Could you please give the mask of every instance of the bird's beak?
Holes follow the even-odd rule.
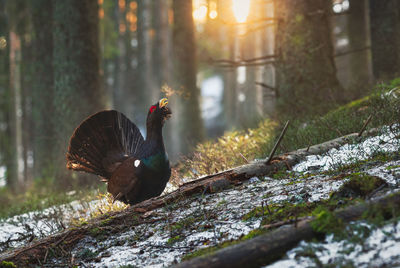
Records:
[[[161,108],[165,107],[168,103],[168,99],[166,98],[164,98],[160,100],[159,103],[159,108]]]

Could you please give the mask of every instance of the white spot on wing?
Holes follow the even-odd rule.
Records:
[[[140,160],[135,160],[134,162],[134,166],[137,167],[140,165]]]

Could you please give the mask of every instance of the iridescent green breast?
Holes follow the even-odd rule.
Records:
[[[155,172],[162,172],[169,168],[169,163],[167,154],[165,152],[161,152],[154,155],[142,159],[142,161],[147,168],[150,169]]]

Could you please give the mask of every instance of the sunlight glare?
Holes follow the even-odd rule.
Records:
[[[217,11],[216,10],[212,10],[209,15],[210,18],[212,19],[216,19],[218,15]]]
[[[199,21],[205,21],[205,20],[207,16],[208,9],[207,6],[203,5],[201,5],[201,6],[193,11],[193,16],[194,20]]]
[[[232,7],[234,15],[238,23],[243,23],[246,21],[249,14],[250,8],[250,0],[232,0]]]

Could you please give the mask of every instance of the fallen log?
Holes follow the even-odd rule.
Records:
[[[322,235],[313,229],[311,222],[316,218],[309,218],[298,222],[289,226],[285,226],[255,238],[248,240],[227,248],[222,249],[208,256],[200,257],[187,261],[181,263],[173,267],[176,268],[200,268],[204,267],[211,268],[215,267],[222,268],[227,267],[231,268],[240,267],[258,267],[272,263],[280,258],[289,250],[298,244],[301,240],[309,240],[316,237],[320,237]],[[362,217],[365,212],[374,209],[377,211],[383,211],[389,207],[394,213],[400,209],[400,194],[396,194],[346,208],[338,211],[334,213],[337,218],[342,220],[343,223],[348,223]]]
[[[270,176],[279,170],[285,169],[289,169],[302,160],[305,156],[313,154],[322,154],[333,148],[338,147],[356,138],[359,133],[353,133],[339,138],[275,157],[269,163],[265,160],[254,161],[250,163],[214,174],[195,179],[182,185],[176,190],[168,194],[147,200],[121,211],[108,213],[95,219],[91,220],[88,224],[68,229],[64,231],[33,242],[23,247],[7,251],[0,254],[0,261],[11,261],[18,265],[23,266],[30,264],[42,265],[50,248],[59,245],[56,243],[62,239],[64,248],[71,248],[85,236],[92,229],[103,225],[103,221],[107,219],[107,226],[114,226],[125,225],[129,227],[140,224],[146,221],[144,213],[167,205],[197,193],[212,193],[220,191],[228,187],[257,176]],[[132,223],[132,215],[137,214],[138,221]],[[368,131],[366,135],[376,133],[376,129]]]

